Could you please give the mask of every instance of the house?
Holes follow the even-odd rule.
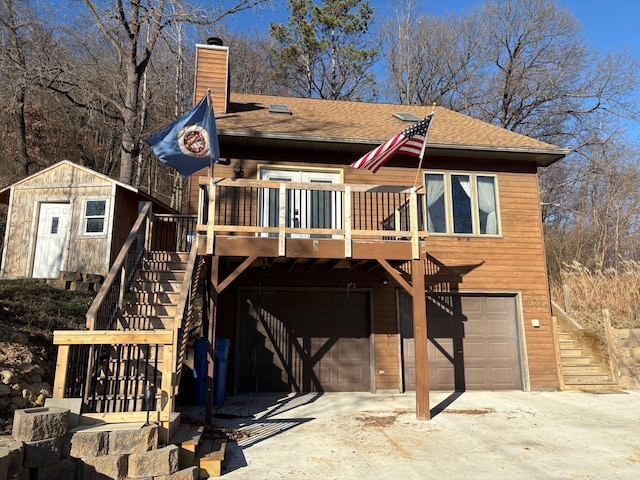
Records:
[[[139,190],[84,167],[66,160],[55,164],[0,190],[0,201],[8,205],[8,212],[0,277],[5,278],[57,278],[62,271],[104,277],[118,254],[138,215],[140,202],[152,202],[154,211],[160,214],[176,213]]]
[[[439,107],[410,106],[230,93],[228,89],[229,48],[219,45],[197,45],[195,98],[210,90],[213,99],[222,161],[191,176],[189,213],[198,215],[198,232],[207,238],[198,252],[205,257],[210,278],[209,338],[224,337],[231,339],[227,388],[236,392],[295,391],[364,391],[376,393],[416,390],[418,417],[428,418],[428,390],[559,389],[559,369],[551,318],[537,172],[564,157],[569,151]],[[422,169],[414,157],[396,155],[375,174],[349,166],[361,156],[433,111]]]

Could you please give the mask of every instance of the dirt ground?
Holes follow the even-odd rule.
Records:
[[[219,432],[226,432],[234,441],[228,443],[223,469],[223,478],[232,479],[485,479],[640,479],[640,391],[613,393],[549,392],[499,392],[431,393],[432,421],[418,421],[415,416],[415,395],[328,394],[239,396],[228,398],[224,405],[214,410],[214,422]],[[195,408],[187,414],[197,417],[203,413]]]

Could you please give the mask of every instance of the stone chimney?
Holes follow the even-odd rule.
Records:
[[[227,113],[229,98],[229,48],[222,45],[222,41],[218,38],[207,38],[207,44],[196,44],[196,65],[195,86],[194,90],[195,94],[195,102],[198,102],[209,88],[213,104],[215,115]]]

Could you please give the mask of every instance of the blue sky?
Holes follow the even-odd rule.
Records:
[[[576,18],[582,23],[584,34],[588,41],[605,52],[608,48],[629,49],[636,57],[640,59],[640,0],[558,0],[559,4],[573,13]],[[257,12],[248,12],[235,15],[227,22],[233,30],[244,31],[252,27],[264,31],[268,28],[270,21],[285,22],[287,18],[286,0],[273,0],[276,7],[262,10]],[[482,0],[421,0],[420,4],[422,13],[439,14],[448,11],[460,11],[482,2]],[[390,5],[397,3],[392,0],[370,0],[370,4],[375,7],[378,14],[385,17]]]

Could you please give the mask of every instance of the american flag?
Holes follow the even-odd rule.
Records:
[[[407,128],[392,138],[368,153],[352,164],[351,167],[367,169],[374,173],[393,156],[398,153],[402,153],[417,157],[421,154],[423,145],[426,139],[433,113]]]

